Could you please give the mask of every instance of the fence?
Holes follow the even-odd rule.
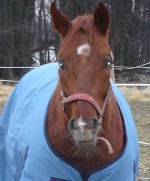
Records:
[[[148,63],[141,65],[133,67],[123,66],[114,66],[114,69],[119,70],[129,70],[142,68],[143,69],[149,69],[150,71],[150,67],[143,67],[143,66],[150,64],[150,62],[148,62]],[[127,87],[134,86],[138,87],[143,86],[141,87],[145,86],[148,87],[146,86],[150,86],[150,82],[149,84],[133,84],[125,83],[127,84],[122,83],[118,84],[120,83],[116,83],[117,86],[129,86]],[[15,69],[13,68],[18,69],[28,69],[30,70],[36,68],[38,67],[0,67],[0,69]],[[16,83],[19,81],[13,80],[0,80],[0,82],[7,82],[12,83]],[[150,144],[150,143],[139,141],[139,144],[141,145],[148,146],[149,148]],[[149,178],[142,177],[138,177],[138,179],[143,180],[150,180],[150,176]]]
[[[149,69],[150,71],[150,67],[143,67],[146,65],[150,65],[150,62],[147,63],[133,67],[125,66],[113,66],[113,71],[114,69],[117,70],[126,70],[141,69]],[[32,70],[30,69],[38,68],[36,67],[0,67],[0,69],[27,69]],[[150,86],[150,84],[117,84],[115,85],[122,86]],[[0,79],[0,82],[7,82],[16,83],[19,81],[13,80],[4,80]],[[114,78],[114,75],[113,76]]]

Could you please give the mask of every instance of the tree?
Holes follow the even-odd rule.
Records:
[[[49,11],[49,7],[52,1],[52,0],[6,0],[1,2],[0,11],[1,14],[0,19],[0,66],[29,66],[33,65],[35,59],[39,61],[40,65],[50,62],[54,60],[54,56],[51,55],[51,51],[57,53],[59,48],[60,40],[59,36],[54,31],[52,28]],[[108,0],[103,0],[110,12],[111,21],[110,32],[110,44],[115,56],[115,65],[124,65],[133,66],[145,63],[149,61],[149,57],[148,50],[150,43],[148,39],[150,28],[149,24],[150,14],[150,9],[149,11],[150,4],[149,0],[124,0],[120,1]],[[92,13],[99,2],[99,0],[88,1],[86,0],[53,0],[58,5],[56,6],[72,20],[78,15],[86,13]],[[20,77],[24,71],[17,69],[0,69],[0,76],[2,76],[6,79],[11,78],[16,75]]]
[[[2,2],[1,11],[3,15],[4,16],[1,16],[0,24],[1,28],[0,33],[0,45],[1,49],[0,54],[1,55],[0,60],[0,64],[3,66],[27,66],[31,65],[32,60],[32,56],[29,50],[31,45],[32,45],[32,24],[34,17],[35,12],[34,5],[34,0],[16,0],[8,1],[10,0],[6,0]],[[14,75],[21,76],[22,71],[17,69],[15,70],[3,69],[4,74],[4,78],[10,78]]]
[[[50,3],[47,3],[43,0],[37,0],[36,3],[36,10],[34,22],[34,34],[33,38],[34,44],[32,48],[30,49],[32,53],[33,54],[37,52],[38,52],[38,56],[36,58],[40,63],[40,65],[53,61],[53,56],[50,55],[50,50],[55,51],[55,47],[56,41],[54,43],[55,36],[51,26],[50,19],[49,9]]]

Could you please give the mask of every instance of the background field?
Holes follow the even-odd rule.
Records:
[[[139,139],[139,141],[150,143],[150,87],[144,87],[139,89],[136,87],[129,88],[125,87],[120,87],[127,99],[130,105],[134,116],[138,131]],[[150,180],[150,146],[147,146],[140,144],[140,149],[141,153],[140,164],[139,177],[138,181],[145,180]],[[10,93],[13,89],[13,86],[9,85],[2,85],[0,82],[0,115],[6,101],[7,100]],[[143,179],[146,178],[148,179]]]

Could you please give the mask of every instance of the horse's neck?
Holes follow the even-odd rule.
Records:
[[[109,141],[112,146],[114,153],[112,154],[108,154],[106,144],[98,140],[97,147],[99,150],[99,154],[93,154],[90,158],[88,157],[78,157],[74,156],[75,152],[71,147],[73,147],[73,139],[70,139],[70,136],[68,130],[68,121],[64,115],[61,109],[62,109],[61,104],[61,98],[58,93],[57,89],[52,97],[51,102],[48,113],[47,120],[46,128],[48,137],[51,144],[54,149],[61,155],[68,160],[72,162],[82,169],[86,172],[88,172],[107,163],[118,156],[122,151],[124,146],[125,140],[125,135],[124,126],[121,114],[116,101],[113,95],[111,99],[106,108],[104,116],[102,122],[103,120],[102,126],[103,124],[103,132],[100,136],[101,136],[109,140]],[[112,109],[113,106],[113,111]]]
[[[123,118],[114,95],[112,95],[112,97],[105,111],[105,113],[103,119],[103,130],[104,130],[101,136],[103,136],[107,139],[108,139],[112,146],[114,150],[114,157],[115,155],[117,156],[123,150],[125,142],[125,131]]]

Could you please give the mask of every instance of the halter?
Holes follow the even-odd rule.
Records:
[[[99,114],[99,123],[101,126],[102,122],[102,118],[104,114],[106,106],[110,100],[111,98],[111,93],[112,91],[111,84],[108,89],[107,94],[103,103],[102,108],[100,108],[100,107],[96,100],[91,96],[87,94],[81,93],[76,93],[70,96],[66,97],[63,91],[62,92],[62,89],[60,93],[63,99],[62,103],[63,107],[62,109],[64,113],[64,114],[67,118],[68,120],[69,118],[69,117],[66,111],[65,110],[65,104],[69,102],[71,102],[77,100],[83,100],[89,102],[91,104],[92,104]],[[113,153],[113,149],[109,141],[106,139],[102,137],[98,137],[99,140],[103,141],[107,145],[109,154],[112,154]]]
[[[99,115],[99,122],[101,125],[103,114],[104,116],[104,112],[107,104],[110,100],[111,96],[112,89],[111,86],[111,84],[108,89],[107,94],[103,103],[102,108],[101,108],[95,99],[91,96],[87,94],[81,93],[76,93],[71,95],[67,97],[65,97],[65,95],[63,91],[62,92],[62,89],[60,93],[63,99],[62,104],[63,104],[63,108],[62,109],[67,118],[69,119],[69,117],[65,109],[65,104],[69,102],[71,102],[77,100],[83,100],[88,102],[94,106],[94,107],[97,111]]]

